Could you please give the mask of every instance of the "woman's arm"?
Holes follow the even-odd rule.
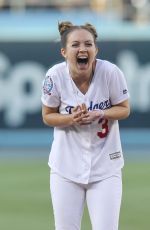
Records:
[[[115,105],[108,109],[104,110],[104,118],[108,119],[108,120],[110,119],[115,120],[119,120],[124,119],[128,117],[130,113],[130,108],[129,101],[128,99],[124,101],[116,105]]]
[[[46,125],[54,127],[67,127],[73,125],[85,125],[90,124],[95,120],[101,118],[99,117],[103,117],[109,120],[119,120],[124,119],[128,117],[130,113],[130,109],[129,102],[128,100],[123,101],[123,102],[113,106],[111,108],[104,110],[99,111],[95,110],[91,111],[88,112],[84,104],[83,104],[80,106],[75,107],[72,112],[72,114],[60,114],[59,112],[59,108],[51,108],[44,105],[42,107],[42,113],[43,121]]]
[[[59,108],[51,108],[44,105],[42,105],[42,113],[43,121],[46,125],[54,127],[67,127],[73,125],[81,125],[82,121],[82,118],[87,116],[84,110],[83,108],[82,111],[80,106],[75,107],[72,112],[72,114],[60,114],[59,112]]]
[[[119,120],[124,119],[128,117],[130,113],[130,109],[129,102],[128,100],[123,101],[123,102],[113,106],[111,108],[103,110],[99,110],[87,111],[87,116],[82,119],[82,125],[86,125],[86,124],[91,122],[91,123],[96,120],[98,120],[102,118],[105,118],[109,120]]]

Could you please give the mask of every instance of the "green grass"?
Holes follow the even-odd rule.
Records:
[[[5,230],[54,230],[54,224],[52,210],[49,193],[49,169],[47,165],[47,159],[37,158],[31,158],[22,159],[12,158],[10,159],[1,159],[0,164],[0,229]],[[123,196],[120,220],[120,226],[119,230],[145,230],[149,229],[150,220],[149,216],[150,210],[150,162],[135,162],[127,162],[123,172]],[[87,211],[85,208],[82,224],[82,230],[91,230],[91,227]]]

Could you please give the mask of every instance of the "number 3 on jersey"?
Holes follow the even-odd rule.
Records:
[[[98,138],[102,138],[106,137],[109,131],[108,124],[108,120],[106,119],[100,119],[98,123],[101,124],[101,130],[103,131],[97,132],[97,135],[100,137]]]

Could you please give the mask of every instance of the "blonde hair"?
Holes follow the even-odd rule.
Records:
[[[73,25],[71,22],[67,21],[63,21],[65,22],[58,23],[58,29],[60,34],[62,47],[65,48],[66,46],[68,34],[73,31],[79,29],[84,29],[91,33],[94,39],[95,45],[96,43],[97,37],[98,37],[95,27],[89,23],[87,23],[84,25]]]

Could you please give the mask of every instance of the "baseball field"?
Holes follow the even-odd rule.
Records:
[[[26,157],[6,157],[2,156],[0,162],[0,230],[7,230],[54,230],[54,225],[52,209],[49,192],[49,169],[47,163],[47,156],[39,157],[34,156]],[[123,172],[123,197],[120,220],[120,226],[119,230],[148,230],[150,225],[150,220],[149,216],[150,212],[150,160],[134,160],[134,158],[131,160],[126,162]],[[91,227],[86,206],[82,223],[82,230],[91,230]]]

